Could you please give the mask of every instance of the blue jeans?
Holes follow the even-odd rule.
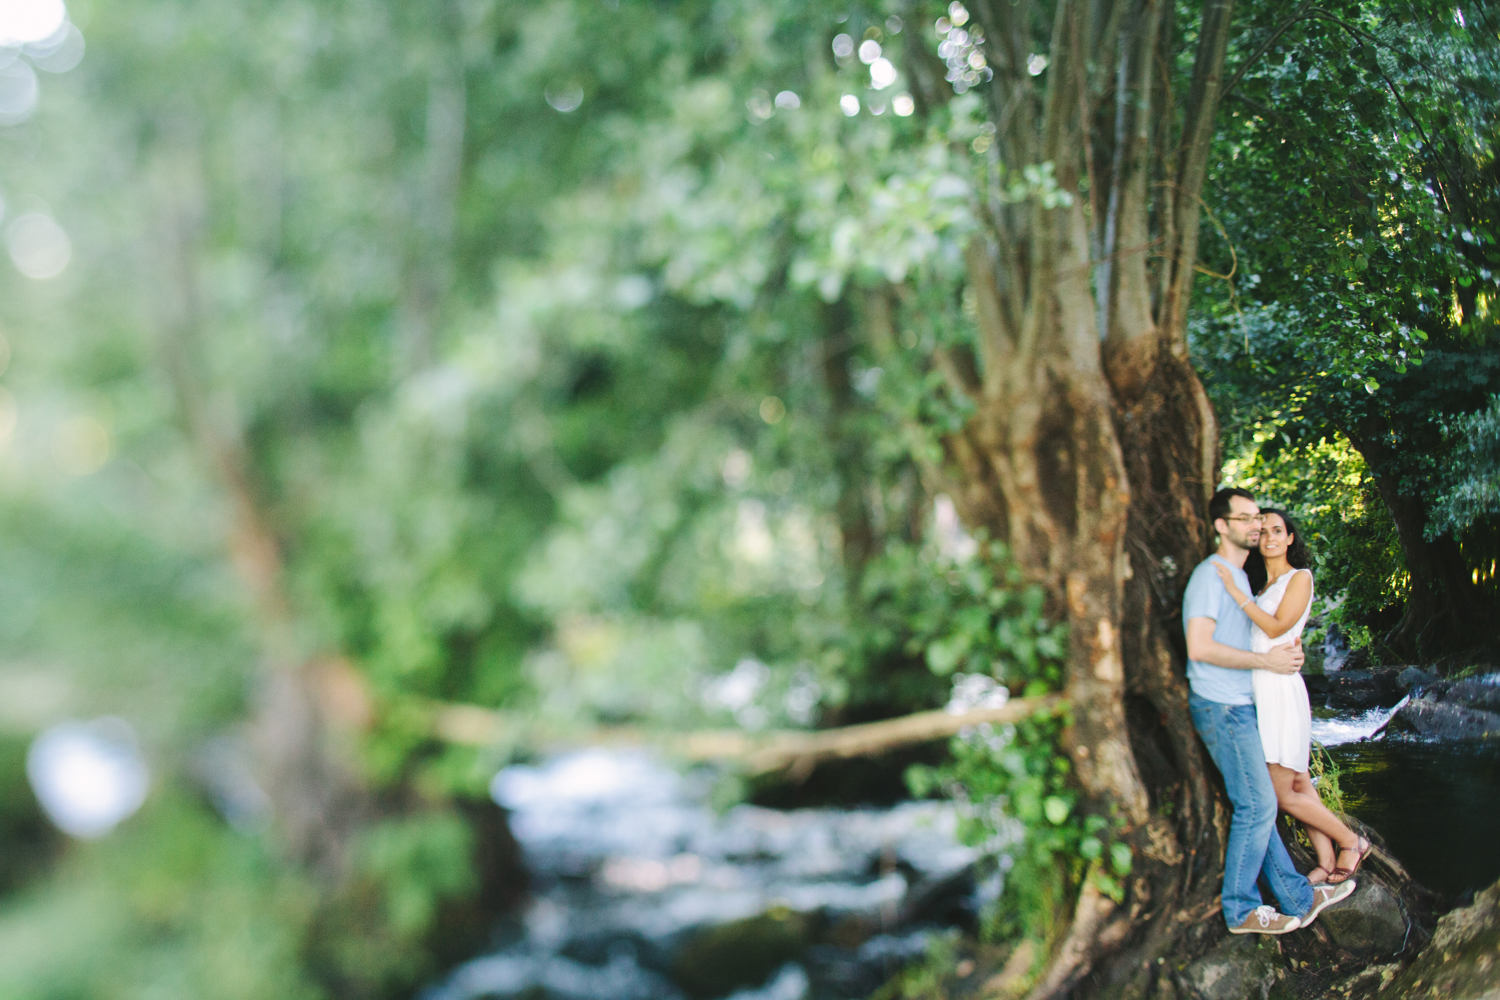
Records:
[[[1274,826],[1278,812],[1277,801],[1265,759],[1254,705],[1226,705],[1191,694],[1189,705],[1193,722],[1223,778],[1233,810],[1226,853],[1222,900],[1223,913],[1230,927],[1239,926],[1263,900],[1257,887],[1257,875],[1263,875],[1284,914],[1301,917],[1313,907],[1313,890],[1305,877],[1296,870]]]

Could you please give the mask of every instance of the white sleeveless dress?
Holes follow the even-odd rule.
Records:
[[[1276,763],[1298,772],[1306,772],[1309,767],[1310,743],[1310,706],[1305,684],[1300,674],[1280,674],[1258,669],[1252,672],[1253,695],[1266,762]],[[1310,596],[1308,606],[1293,627],[1273,640],[1257,625],[1252,625],[1251,652],[1266,652],[1276,645],[1288,644],[1301,635],[1308,619],[1312,604]],[[1307,569],[1289,571],[1270,584],[1255,602],[1260,609],[1274,616],[1294,575]]]

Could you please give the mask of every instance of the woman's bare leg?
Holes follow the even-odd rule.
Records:
[[[1269,763],[1268,767],[1281,809],[1305,824],[1318,854],[1319,864],[1331,873],[1336,862],[1333,843],[1347,850],[1358,851],[1359,837],[1323,804],[1307,773],[1294,771],[1279,764]]]
[[[1308,835],[1317,855],[1319,866],[1330,875],[1335,871],[1337,857],[1333,840],[1328,834],[1312,826],[1306,826]],[[1321,799],[1307,772],[1292,772],[1292,792],[1313,796],[1321,805]]]
[[[1336,865],[1336,854],[1332,840],[1328,835],[1313,827],[1307,826],[1306,831],[1317,855],[1318,865],[1327,875],[1331,875]]]

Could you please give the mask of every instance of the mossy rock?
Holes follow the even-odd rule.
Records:
[[[744,987],[760,985],[784,964],[800,957],[807,947],[812,929],[810,917],[784,908],[775,908],[759,915],[705,929],[693,934],[678,951],[672,963],[672,979],[690,996],[703,999],[724,996]]]
[[[1397,955],[1402,951],[1412,928],[1397,896],[1374,879],[1366,879],[1349,898],[1325,910],[1318,918],[1335,945],[1352,956],[1365,959]]]
[[[1182,969],[1179,975],[1177,995],[1202,1000],[1266,1000],[1282,966],[1280,955],[1273,940],[1263,935],[1231,935]]]
[[[1380,995],[1413,1000],[1500,1000],[1500,882],[1478,894],[1472,905],[1449,913],[1440,919],[1431,941],[1412,964],[1388,986],[1380,990]]]

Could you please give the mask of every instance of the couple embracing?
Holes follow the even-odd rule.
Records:
[[[1191,717],[1224,781],[1233,812],[1226,853],[1222,905],[1231,933],[1281,934],[1309,925],[1321,910],[1348,897],[1355,888],[1354,874],[1371,846],[1323,805],[1309,778],[1310,708],[1300,669],[1304,658],[1300,637],[1310,612],[1314,588],[1305,545],[1289,514],[1259,507],[1250,493],[1241,489],[1218,490],[1210,502],[1209,517],[1219,537],[1218,550],[1194,570],[1184,596]],[[1279,808],[1304,823],[1320,862],[1306,877],[1296,870],[1274,826]],[[1257,595],[1245,570],[1247,560],[1259,560],[1264,566],[1264,585]],[[1279,906],[1264,905],[1256,882],[1262,876]]]

